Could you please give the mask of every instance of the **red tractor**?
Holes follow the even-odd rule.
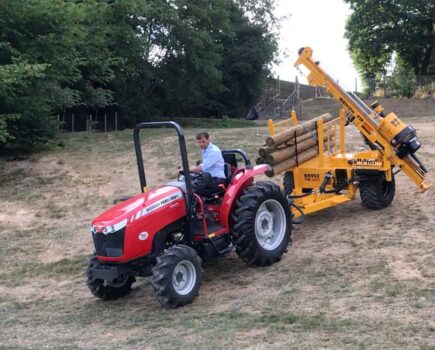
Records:
[[[89,261],[86,272],[87,284],[93,295],[101,299],[115,299],[126,295],[138,276],[151,276],[151,282],[158,300],[163,306],[176,307],[188,304],[198,295],[202,274],[202,262],[224,255],[234,247],[239,257],[250,265],[263,266],[270,265],[280,260],[290,241],[292,221],[288,201],[279,186],[271,182],[254,182],[254,176],[270,169],[267,165],[251,166],[249,158],[245,152],[239,149],[223,151],[225,166],[226,184],[210,196],[201,197],[194,192],[192,183],[201,182],[207,187],[209,173],[199,174],[190,173],[183,130],[176,122],[151,122],[138,124],[134,130],[133,136],[142,193],[116,205],[93,220],[91,230],[96,252]],[[183,170],[178,180],[169,182],[151,190],[147,190],[139,133],[142,128],[171,127],[177,130]],[[243,168],[238,166],[236,156],[241,157],[245,163]]]

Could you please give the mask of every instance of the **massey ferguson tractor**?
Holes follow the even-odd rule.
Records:
[[[255,175],[262,174],[271,168],[267,165],[252,166],[246,153],[239,149],[224,151],[226,183],[217,192],[203,198],[194,192],[193,185],[207,187],[212,184],[209,173],[190,173],[183,130],[179,125],[173,122],[152,122],[138,124],[134,130],[133,136],[142,193],[118,204],[93,220],[91,227],[92,236],[95,247],[95,255],[90,259],[86,270],[87,284],[92,294],[101,299],[115,299],[127,295],[137,276],[151,276],[151,283],[158,301],[164,306],[177,307],[190,303],[198,294],[202,276],[202,262],[225,255],[233,247],[240,258],[250,265],[263,266],[270,265],[280,260],[290,241],[291,229],[291,213],[288,201],[279,186],[271,182],[254,182]],[[139,133],[142,128],[168,127],[174,128],[178,136],[182,165],[179,179],[151,189],[147,188]],[[239,166],[238,161],[240,157],[245,165]]]

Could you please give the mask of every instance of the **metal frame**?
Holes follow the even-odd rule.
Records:
[[[181,157],[186,186],[186,191],[188,195],[192,195],[193,192],[190,175],[189,168],[186,145],[185,141],[184,132],[180,125],[176,123],[171,121],[172,122],[146,122],[137,124],[134,129],[133,136],[135,150],[141,189],[142,194],[147,191],[147,186],[143,162],[142,152],[140,138],[140,130],[146,128],[168,127],[173,128],[176,130],[178,137]]]
[[[185,138],[183,129],[179,124],[172,122],[146,122],[137,124],[134,129],[133,136],[135,150],[139,176],[140,180],[141,190],[142,194],[147,191],[147,186],[144,168],[140,137],[140,130],[146,128],[170,127],[176,130],[178,137],[183,170],[185,178],[186,188],[186,194],[187,212],[186,221],[187,225],[186,230],[186,238],[188,242],[193,242],[192,218],[194,214],[194,201],[195,199],[192,186],[189,168]]]
[[[252,167],[249,156],[247,154],[244,150],[240,149],[232,149],[228,150],[224,150],[222,151],[222,155],[226,155],[227,154],[229,155],[236,154],[240,155],[243,159],[244,160],[246,169],[252,169]]]

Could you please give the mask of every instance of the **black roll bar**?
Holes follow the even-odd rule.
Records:
[[[243,159],[245,163],[246,169],[251,169],[252,167],[249,156],[247,154],[244,150],[240,149],[229,149],[231,150],[226,150],[222,151],[223,156],[224,155],[229,154],[227,155],[239,154]]]
[[[186,191],[188,195],[192,195],[193,192],[190,175],[187,154],[184,132],[180,125],[176,123],[171,121],[172,122],[145,122],[137,124],[134,129],[133,136],[135,150],[140,182],[141,188],[141,192],[143,193],[147,185],[146,180],[143,162],[143,159],[139,134],[141,129],[148,128],[167,127],[174,128],[178,135],[179,144],[182,163],[186,186]]]

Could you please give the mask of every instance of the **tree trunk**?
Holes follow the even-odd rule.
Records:
[[[420,75],[425,76],[428,74],[428,68],[430,64],[431,60],[432,50],[433,52],[433,47],[429,47],[425,49],[424,55],[420,70]]]

